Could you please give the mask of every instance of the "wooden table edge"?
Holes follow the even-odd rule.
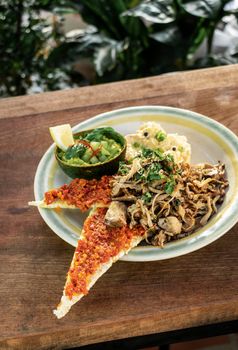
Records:
[[[209,81],[208,77],[212,75],[217,77],[209,82],[210,86],[216,87],[218,83],[225,85],[233,83],[230,74],[238,69],[238,64],[194,70],[182,71],[177,71],[154,76],[128,80],[112,82],[98,85],[79,87],[71,89],[45,92],[39,94],[4,98],[0,99],[0,119],[22,117],[30,116],[47,113],[54,113],[60,110],[70,111],[79,108],[91,108],[105,104],[105,105],[128,101],[138,101],[144,98],[149,98],[148,94],[154,91],[155,95],[152,95],[151,98],[155,97],[159,87],[163,85],[163,81],[170,82],[174,86],[176,81],[177,88],[184,92],[184,87],[188,87],[185,89],[188,93],[190,90],[190,80],[199,72],[200,78],[203,77],[204,83],[200,86],[194,86],[194,89],[204,89],[206,81]],[[137,86],[138,88],[136,99],[127,95],[127,89],[132,86]],[[171,87],[165,85],[160,91],[160,96],[166,95]],[[93,103],[95,94],[97,95],[99,103]]]

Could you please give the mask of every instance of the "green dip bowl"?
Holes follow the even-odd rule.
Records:
[[[104,135],[114,140],[121,145],[122,148],[119,154],[118,153],[115,157],[100,163],[84,165],[74,164],[69,164],[65,161],[60,158],[60,153],[62,152],[57,146],[55,149],[55,156],[58,163],[61,168],[69,177],[74,178],[97,179],[105,175],[112,175],[116,173],[119,167],[119,162],[125,160],[126,146],[126,141],[124,137],[119,133],[114,130],[109,135]],[[94,129],[90,129],[92,130],[87,130],[72,134],[76,139],[78,135],[84,137]]]

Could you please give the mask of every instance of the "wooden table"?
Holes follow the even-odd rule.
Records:
[[[62,349],[107,341],[181,330],[194,327],[236,320],[238,316],[238,228],[237,224],[228,234],[205,248],[188,255],[165,261],[142,263],[118,262],[99,280],[89,295],[76,305],[65,318],[58,320],[53,316],[52,311],[60,298],[67,270],[73,254],[73,248],[62,240],[49,229],[35,208],[28,207],[27,202],[33,199],[33,182],[37,165],[44,152],[52,142],[48,130],[49,126],[65,123],[76,124],[101,112],[128,106],[143,105],[165,105],[186,108],[210,116],[238,134],[238,65],[189,72],[168,74],[162,76],[37,95],[4,99],[0,100],[0,157],[1,161],[0,216],[1,225],[0,246],[0,349]]]

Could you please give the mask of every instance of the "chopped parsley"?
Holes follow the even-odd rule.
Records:
[[[149,169],[146,180],[148,181],[151,182],[149,181],[159,180],[164,176],[160,171],[162,168],[162,166],[160,162],[156,162],[158,163],[152,163],[149,167]]]
[[[122,161],[119,162],[119,167],[118,171],[120,175],[126,175],[129,171],[128,167],[127,166],[126,162]]]
[[[147,192],[143,194],[141,198],[145,204],[146,202],[147,204],[151,202],[152,196],[150,192]]]
[[[175,176],[178,175],[178,167],[175,162],[173,155],[164,153],[163,150],[159,149],[154,150],[147,148],[142,148],[140,154],[135,157],[139,158],[141,163],[141,168],[133,175],[133,180],[137,182],[143,182],[145,185],[148,184],[153,186],[152,181],[159,181],[165,193],[172,194],[175,188],[176,184]],[[124,175],[128,173],[130,168],[130,164],[124,162],[120,162],[119,170],[119,174]],[[153,194],[147,192],[142,195],[142,199],[146,204],[150,203]],[[179,205],[177,201],[174,205]]]
[[[142,157],[147,158],[147,159],[150,158],[159,158],[159,160],[161,160],[165,159],[166,156],[164,154],[163,150],[162,150],[159,148],[154,150],[147,148],[143,147],[142,150]]]
[[[175,185],[175,181],[171,178],[172,174],[176,172],[176,165],[173,156],[170,154],[164,154],[163,150],[159,149],[154,150],[143,147],[141,154],[136,157],[141,159],[143,166],[140,170],[135,173],[134,178],[137,181],[142,181],[146,183],[149,183],[153,181],[164,179],[166,180],[166,193],[172,193]]]
[[[175,180],[173,176],[170,176],[169,180],[166,183],[164,189],[167,194],[172,194],[174,190],[176,184]]]
[[[142,148],[142,156],[145,158],[149,158],[153,157],[154,151],[148,148]]]
[[[158,148],[158,150],[157,148],[154,152],[156,156],[160,158],[160,160],[164,160],[166,156],[162,153],[164,153],[163,150],[162,150]]]
[[[174,163],[174,158],[172,154],[168,154],[166,157],[167,159],[166,160],[170,162]]]
[[[79,143],[79,144],[76,143],[75,145],[68,147],[68,148],[65,152],[64,157],[67,159],[77,158],[81,158],[84,154],[87,148],[85,145]]]
[[[137,172],[134,176],[134,177],[136,181],[138,180],[142,180],[140,181],[146,180],[145,173],[143,168],[141,168],[141,169],[137,171]]]

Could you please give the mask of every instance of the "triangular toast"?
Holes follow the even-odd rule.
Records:
[[[75,251],[67,277],[62,297],[57,309],[53,311],[58,318],[62,318],[69,311],[71,307],[85,295],[94,284],[112,265],[115,262],[124,255],[128,253],[131,249],[139,244],[144,239],[145,230],[141,227],[131,229],[127,226],[119,228],[110,228],[105,225],[104,218],[107,208],[99,206],[95,206],[88,217],[85,221],[81,237],[78,242],[78,246]]]
[[[90,213],[84,223],[83,229],[68,272],[62,298],[54,313],[58,318],[62,318],[70,309],[74,304],[87,294],[89,290],[94,284],[111,266],[115,262],[137,245],[145,238],[145,230],[140,226],[131,229],[127,224],[121,227],[109,227],[105,224],[104,219],[111,200],[110,193],[110,181],[111,177],[104,177],[100,180],[91,180],[75,179],[68,185],[47,192],[43,200],[28,203],[31,205],[49,209],[58,208],[64,208],[79,209],[83,211],[91,208]],[[74,193],[85,191],[85,195],[83,195],[75,202],[70,196]]]

